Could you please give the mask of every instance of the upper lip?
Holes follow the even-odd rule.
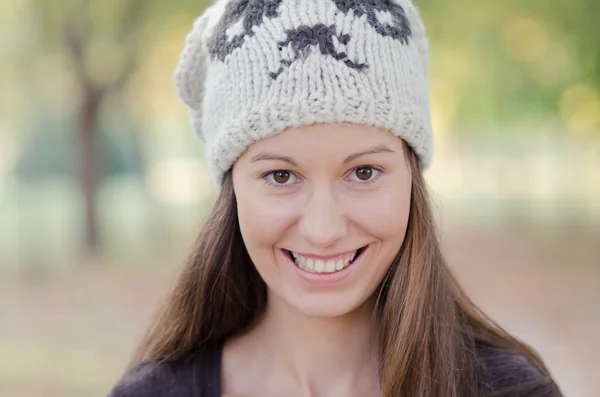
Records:
[[[290,250],[286,250],[295,254],[300,255],[303,257],[308,258],[315,260],[319,259],[324,261],[333,259],[342,258],[346,256],[355,252],[364,247],[360,247],[360,248],[331,255],[323,255],[311,254],[303,253],[298,251]]]

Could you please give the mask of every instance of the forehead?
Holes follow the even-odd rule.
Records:
[[[403,140],[384,129],[366,125],[342,123],[330,124],[314,124],[305,126],[291,127],[279,133],[255,142],[248,148],[247,153],[252,155],[265,151],[285,151],[289,153],[307,153],[313,156],[321,155],[325,156],[356,151],[379,146],[385,146],[396,152],[403,150]]]

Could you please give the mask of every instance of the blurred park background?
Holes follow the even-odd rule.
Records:
[[[0,7],[0,396],[103,397],[123,371],[133,347],[184,259],[215,196],[203,159],[201,143],[191,132],[187,110],[176,97],[172,77],[185,35],[208,2],[180,0],[2,0]],[[600,3],[596,0],[509,0],[484,2],[471,0],[416,0],[425,20],[431,44],[431,93],[436,142],[434,161],[426,175],[432,189],[446,253],[454,270],[476,302],[508,329],[538,349],[568,397],[600,397]]]

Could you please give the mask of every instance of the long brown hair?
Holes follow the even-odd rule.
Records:
[[[426,186],[417,156],[405,145],[408,162],[412,173],[412,188],[409,221],[404,242],[377,292],[376,317],[378,322],[381,385],[384,397],[408,396],[451,397],[479,396],[480,368],[477,357],[478,346],[504,349],[522,355],[549,379],[549,375],[541,360],[533,350],[511,336],[479,310],[469,299],[453,277],[441,253]],[[131,363],[175,361],[206,347],[213,346],[249,329],[265,310],[267,299],[266,286],[253,265],[244,245],[238,223],[236,201],[230,172],[225,178],[218,198],[196,242],[195,247],[173,290],[137,350]]]

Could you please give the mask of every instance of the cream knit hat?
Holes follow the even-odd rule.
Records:
[[[183,101],[190,107],[193,126],[204,143],[207,159],[215,182],[220,185],[225,174],[250,144],[290,127],[317,123],[350,123],[365,124],[383,128],[404,139],[418,155],[424,168],[429,165],[433,148],[428,91],[428,46],[423,23],[412,0],[217,0],[196,21],[187,38],[175,75],[177,90]]]

